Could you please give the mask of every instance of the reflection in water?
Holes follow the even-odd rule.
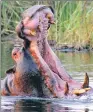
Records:
[[[62,107],[58,105],[54,105],[50,102],[42,102],[38,101],[40,102],[36,101],[27,100],[25,101],[21,101],[17,102],[16,107],[15,105],[15,110],[17,110],[17,112],[26,112],[24,111],[31,112],[35,112],[33,111],[38,112],[59,112],[63,111],[67,110],[65,111],[70,110],[72,110],[70,108],[66,107]]]
[[[23,112],[28,111],[26,112],[34,111],[38,111],[36,112],[40,111],[39,112],[44,112],[46,110],[44,108],[45,106],[47,110],[47,108],[48,104],[45,105],[40,102],[28,100],[22,100],[24,101],[21,100],[19,101],[17,101],[15,106],[15,110],[18,112]],[[43,111],[43,110],[44,110],[44,111]]]
[[[4,98],[2,98],[2,104],[1,109],[2,107],[2,112],[35,112],[93,112],[93,99],[91,104],[89,99],[88,105],[87,102],[85,102],[81,103],[80,101],[77,103],[72,100],[73,101],[68,100],[64,101],[65,100],[60,100],[60,102],[56,101],[49,101],[35,100],[37,99],[32,100],[31,98],[25,99],[18,99],[18,101],[16,97],[14,97],[10,98],[9,96]],[[56,51],[56,53],[60,59],[61,60],[62,60],[64,66],[70,75],[75,79],[82,82],[83,81],[84,73],[84,72],[88,72],[90,79],[90,83],[93,85],[93,52],[80,52],[74,53],[76,52],[70,53],[72,52],[65,53]],[[8,41],[1,44],[2,49],[1,52],[2,55],[1,60],[1,69],[2,77],[6,76],[5,75],[5,71],[10,68],[10,67],[14,65],[14,63],[11,57],[11,52],[13,48],[13,44],[12,43]]]
[[[43,99],[35,98],[37,99],[33,98],[35,99],[32,98],[31,100],[31,97],[27,98],[19,98],[19,100],[17,99],[16,101],[15,99],[11,97],[12,98],[8,98],[8,102],[6,99],[5,103],[3,99],[2,102],[2,111],[6,112],[10,111],[11,112],[15,111],[16,112],[92,112],[93,108],[92,109],[90,105],[90,108],[89,105],[86,101],[86,105],[84,107],[84,103],[79,102],[81,103],[79,103],[74,101],[74,104],[72,99],[70,102],[69,100],[61,99],[63,100],[55,100],[57,99],[53,100],[48,100],[48,99],[46,100],[42,98]]]

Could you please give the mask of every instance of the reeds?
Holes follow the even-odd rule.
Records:
[[[1,6],[1,10],[2,8],[1,13],[1,36],[3,36],[11,34],[11,33],[15,33],[15,28],[18,23],[21,19],[21,13],[26,9],[29,7],[30,7],[35,4],[37,3],[33,1],[34,2],[26,1],[2,1]]]
[[[56,41],[60,44],[64,43],[65,44],[75,46],[79,47],[80,46],[84,47],[87,46],[92,46],[93,42],[93,2],[79,1],[70,1],[62,2],[58,1],[60,2],[55,2],[55,9],[56,23],[55,27],[52,27],[49,34],[52,39],[56,39]],[[53,34],[53,38],[52,35],[52,34]],[[54,33],[50,33],[52,32]]]
[[[90,2],[84,1],[55,1],[51,4],[55,11],[56,24],[51,26],[49,33],[49,39],[56,40],[58,44],[70,44],[74,46],[93,46],[93,3],[91,0]],[[21,14],[26,8],[30,7],[35,4],[40,4],[34,1],[32,2],[28,0],[29,1],[14,1],[12,2],[2,1],[1,8],[2,8],[1,13],[1,20],[2,18],[1,28],[2,32],[1,33],[2,36],[8,35],[11,33],[15,33],[15,27],[20,20],[21,18]]]

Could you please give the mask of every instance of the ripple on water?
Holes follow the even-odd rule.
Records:
[[[90,95],[84,96],[83,96],[79,98],[78,97],[74,97],[72,100],[72,97],[68,97],[59,99],[57,98],[44,98],[30,97],[26,97],[28,96],[24,97],[19,96],[15,97],[8,96],[6,97],[2,97],[1,101],[2,103],[1,102],[1,107],[2,111],[7,112],[5,111],[10,111],[10,112],[15,110],[19,110],[23,112],[26,112],[26,111],[27,108],[27,111],[28,112],[28,108],[29,109],[34,111],[32,112],[36,111],[34,112],[39,112],[38,109],[41,108],[42,111],[39,111],[42,112],[47,112],[49,111],[44,111],[48,109],[53,111],[54,112],[62,112],[62,110],[69,110],[69,112],[76,111],[74,112],[78,112],[84,110],[82,111],[87,112],[89,111],[85,111],[88,110],[90,111],[88,112],[93,112],[93,94]],[[25,111],[23,111],[24,108],[25,110]],[[51,112],[50,110],[49,112]]]

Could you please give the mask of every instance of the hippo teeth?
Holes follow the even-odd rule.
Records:
[[[85,93],[86,91],[87,90],[83,89],[78,90],[80,89],[75,89],[74,91],[73,89],[73,94],[78,95]]]
[[[69,92],[69,87],[67,81],[65,85],[64,93],[66,96]]]
[[[84,93],[90,90],[92,88],[89,88],[89,77],[87,73],[85,75],[84,82],[82,86],[82,89],[75,89],[73,92],[73,94],[79,95]]]
[[[89,77],[87,73],[85,75],[84,82],[82,86],[82,88],[88,88],[89,86]]]
[[[45,16],[49,19],[51,19],[51,14],[49,13]]]
[[[36,31],[34,30],[30,30],[30,35],[32,36],[36,36]]]
[[[53,24],[55,24],[55,21],[51,20],[52,16],[49,12],[46,16],[46,18],[48,18],[50,23]]]
[[[86,91],[88,91],[92,88],[85,88]]]
[[[83,89],[77,89],[73,90],[73,94],[78,95],[80,95],[90,90],[92,88],[87,88]]]

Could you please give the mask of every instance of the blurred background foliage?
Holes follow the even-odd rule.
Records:
[[[16,25],[17,25],[21,18],[21,15],[24,10],[36,4],[43,4],[50,5],[54,8],[55,12],[55,18],[56,24],[51,26],[50,30],[49,31],[49,37],[47,37],[51,40],[55,40],[60,46],[60,44],[64,44],[76,46],[80,46],[87,47],[85,46],[93,47],[93,1],[57,1],[48,1],[50,0],[42,1],[34,1],[30,0],[8,1],[3,0],[1,3],[1,34],[2,38],[11,34],[16,34],[15,29]]]

